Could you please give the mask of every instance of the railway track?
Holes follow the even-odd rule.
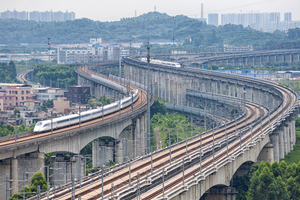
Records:
[[[255,126],[252,131],[252,138],[250,130],[241,137],[241,142],[236,139],[228,145],[228,151],[229,157],[240,151],[240,146],[242,143],[242,147],[249,146],[252,140],[258,137],[262,132],[268,128],[269,124],[268,118],[261,120],[267,116],[267,110],[258,106],[255,104],[249,102],[246,104],[247,114],[247,121],[248,125],[261,121],[261,126]],[[110,197],[111,193],[111,183],[114,183],[115,194],[127,188],[129,184],[129,176],[128,167],[109,176],[104,178],[103,184],[104,198]],[[199,152],[200,142],[199,136],[197,136],[187,142],[188,143],[183,142],[171,148],[171,164],[175,163],[189,155]],[[140,180],[145,179],[151,175],[151,158],[149,158],[131,165],[131,187],[134,187],[137,181],[137,174],[139,171]],[[79,189],[76,189],[75,198],[79,195],[84,199],[99,199],[102,195],[102,183],[98,175],[98,180]],[[202,136],[202,146],[203,152],[210,152],[212,148],[213,138],[216,147],[226,141],[224,128],[214,131],[214,133],[210,132],[207,133]],[[296,100],[290,91],[282,87],[271,85],[281,91],[284,97],[283,105],[278,108],[278,112],[273,112],[270,116],[271,125],[275,123],[280,115],[283,115],[284,111],[291,107]],[[153,158],[152,162],[153,166],[153,174],[157,173],[166,167],[170,165],[169,154],[169,148],[166,148],[166,150],[156,154]],[[214,164],[217,165],[225,159],[227,159],[227,148],[223,148],[215,153],[215,160],[210,156],[202,161],[202,172],[204,175],[206,171],[210,171]],[[229,139],[236,137],[236,130],[240,130],[245,129],[245,121],[243,117],[241,120],[226,127],[226,133]],[[179,174],[170,179],[165,182],[165,194],[169,193],[171,189],[182,187],[182,176],[179,172]],[[140,195],[142,199],[152,199],[161,197],[162,193],[162,186],[161,184]],[[200,165],[194,165],[186,170],[184,180],[185,182],[200,174]],[[63,194],[61,195],[53,195],[50,199],[71,199],[71,194]],[[88,70],[87,67],[82,67],[81,71],[89,75],[93,73]],[[255,109],[260,112],[256,114]]]
[[[114,183],[114,189],[116,193],[128,187],[129,183],[129,176],[128,167],[114,174],[109,177],[105,177],[103,183],[104,197],[106,198],[110,196],[111,192],[111,183]],[[201,138],[197,137],[187,143],[187,147],[188,151],[186,153],[186,143],[181,144],[171,148],[171,153],[172,157],[170,162],[176,162],[187,156],[185,154],[190,154],[199,151],[200,139]],[[96,199],[102,197],[102,183],[99,176],[99,180],[94,182],[93,184],[76,190],[75,197],[76,199],[80,195],[84,199]],[[133,166],[131,166],[131,185],[136,184],[137,178],[138,171],[141,179],[145,178],[151,174],[151,168],[150,170],[151,161],[151,157],[141,162],[137,163]],[[153,174],[165,167],[170,166],[169,154],[168,147],[166,151],[162,152],[154,157],[152,161],[153,167]],[[265,116],[268,110],[259,108],[259,114],[255,112],[255,106],[257,109],[258,106],[252,103],[248,103],[246,107],[248,112],[247,119],[249,123],[256,121]],[[237,122],[226,127],[226,133],[228,137],[232,137],[236,134],[236,130],[244,129],[245,118]],[[202,137],[203,148],[211,150],[213,133],[209,132]],[[216,144],[221,142],[225,137],[224,127],[223,129],[215,130],[214,135]],[[56,194],[55,198],[64,199],[71,199],[71,194],[64,194],[66,195],[57,196]]]
[[[241,141],[237,140],[231,143],[228,147],[228,153],[231,157],[235,152],[240,151],[240,145],[244,147],[248,145],[255,138],[256,138],[269,126],[268,119],[262,120],[263,118],[267,116],[267,110],[263,108],[259,108],[259,114],[255,113],[254,109],[256,105],[251,103],[247,103],[248,117],[248,124],[261,120],[261,126],[257,126],[253,128],[252,137],[249,131],[241,137]],[[127,187],[128,187],[129,175],[126,169],[106,178],[105,177],[103,182],[104,198],[109,198],[111,191],[110,183],[114,183],[114,189],[116,193]],[[274,124],[279,116],[292,105],[296,100],[295,96],[287,89],[277,86],[271,85],[279,89],[283,94],[284,98],[283,107],[278,108],[279,112],[273,112],[270,116],[270,123]],[[101,189],[102,183],[100,180],[92,186],[80,189],[76,192],[75,197],[79,195],[85,199],[96,199],[101,198],[102,188]],[[141,180],[150,174],[149,166],[151,161],[147,159],[135,167],[132,167],[131,174],[131,184],[135,184],[137,179],[137,172],[139,172],[140,178]],[[154,173],[161,170],[165,166],[169,165],[169,151],[165,151],[153,157]],[[171,151],[172,157],[171,161],[174,162],[186,156],[186,148],[184,144],[172,147]],[[162,193],[162,185],[158,185],[157,187],[141,195],[141,199],[152,199],[160,197]],[[165,192],[167,192],[175,187],[179,187],[182,182],[182,176],[180,173],[179,175],[169,180],[165,188]],[[188,142],[188,155],[199,150],[200,140],[199,138]],[[187,170],[185,179],[191,179],[195,174],[200,173],[200,166],[195,165]],[[222,148],[220,151],[216,152],[215,163],[216,164],[225,159],[227,155],[227,149]],[[206,135],[202,137],[203,149],[212,144],[212,133]],[[214,165],[211,157],[203,161],[203,173]],[[225,137],[224,130],[217,130],[215,134],[216,144],[220,140]],[[228,136],[235,135],[235,125],[227,126]],[[237,129],[242,129],[245,122],[246,121],[242,120],[237,124]],[[71,199],[71,196],[66,195],[59,198],[61,199]],[[260,118],[256,118],[258,114]]]
[[[42,139],[48,140],[49,139],[53,136],[62,135],[66,132],[79,129],[79,123],[78,125],[74,125],[67,127],[61,129],[53,130],[53,135],[51,135],[51,131],[39,134],[32,134],[21,137],[15,142],[15,139],[11,139],[2,141],[0,143],[0,151],[1,149],[2,148],[8,147],[11,145],[17,145],[30,142],[35,142],[35,140]],[[119,117],[123,117],[127,115],[132,112],[132,110],[131,106],[127,107],[127,108],[120,110],[120,113],[118,112],[113,113],[109,115],[100,118],[85,122],[81,123],[81,129],[96,125]],[[140,92],[138,100],[133,104],[133,110],[136,110],[146,105],[147,104],[146,99],[146,95],[147,95],[146,91]],[[25,77],[26,73],[27,72],[22,72],[19,77],[21,78],[21,79],[26,81]],[[136,87],[132,85],[131,84],[131,89],[137,89],[141,91],[142,89]]]
[[[261,122],[261,125],[255,126],[253,130],[249,131],[241,137],[241,140],[237,139],[233,142],[228,145],[228,157],[227,154],[227,147],[225,147],[220,150],[215,154],[214,158],[212,157],[207,158],[202,161],[202,169],[200,173],[200,164],[197,164],[190,168],[184,171],[184,183],[195,179],[195,176],[199,176],[205,174],[206,171],[210,171],[216,166],[223,161],[228,159],[235,154],[241,152],[241,147],[245,147],[249,148],[253,144],[254,138],[256,138],[271,125],[276,123],[278,118],[283,115],[283,113],[287,110],[293,105],[296,100],[295,96],[288,89],[277,86],[273,86],[281,91],[284,97],[284,100],[281,108],[277,108],[280,110],[277,112],[273,112],[269,119],[268,118]],[[165,184],[164,191],[166,195],[179,188],[183,188],[183,178],[182,173],[178,173],[176,176],[166,181]],[[145,199],[145,200],[158,198],[162,198],[163,191],[161,184],[150,190],[141,195],[139,199]]]

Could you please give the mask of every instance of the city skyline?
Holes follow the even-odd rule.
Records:
[[[154,6],[158,12],[165,13],[172,16],[177,15],[185,15],[192,18],[200,18],[201,8],[201,2],[204,6],[204,18],[208,18],[208,14],[211,13],[225,14],[230,13],[246,13],[253,12],[251,13],[280,12],[281,14],[281,22],[284,18],[284,13],[291,12],[292,14],[292,20],[300,20],[300,13],[296,11],[300,4],[299,0],[277,0],[255,1],[250,2],[245,0],[229,0],[225,2],[218,0],[213,1],[205,0],[200,1],[192,0],[187,0],[183,2],[177,2],[173,4],[169,1],[162,1],[154,0],[150,2],[146,2],[135,0],[122,1],[118,0],[114,0],[107,2],[86,0],[88,1],[70,0],[61,1],[55,0],[51,1],[51,2],[43,0],[3,0],[1,3],[0,13],[8,10],[13,11],[14,9],[18,11],[25,11],[29,12],[34,11],[38,11],[42,12],[51,10],[54,12],[61,11],[65,12],[66,10],[76,12],[76,19],[87,18],[94,20],[107,21],[119,21],[121,18],[134,17],[136,12],[138,16],[155,10]]]

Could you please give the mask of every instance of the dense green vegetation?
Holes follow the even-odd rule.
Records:
[[[38,65],[38,66],[34,68],[33,73],[34,80],[36,83],[36,81],[42,84],[44,84],[48,86],[50,85],[50,79],[52,83],[52,87],[58,87],[62,88],[66,86],[70,86],[78,84],[77,83],[77,75],[75,71],[76,66],[74,65],[65,66],[61,65],[55,66],[42,65]]]
[[[28,198],[37,194],[37,187],[40,186],[40,191],[41,193],[47,190],[47,181],[43,174],[39,171],[33,175],[31,179],[31,183],[29,186],[25,186],[25,197]],[[20,193],[16,193],[8,200],[16,200],[23,199],[23,192],[24,188],[22,188]]]
[[[0,123],[0,137],[11,135],[15,134],[15,129],[14,127],[7,124],[8,125],[4,125]],[[20,133],[30,131],[34,129],[35,123],[32,124],[28,127],[26,128],[24,124],[21,124],[21,125],[17,127],[17,133]]]
[[[296,200],[300,199],[300,117],[296,117],[295,123],[296,129],[296,145],[294,146],[294,150],[284,157],[285,158],[278,163],[276,160],[271,166],[269,162],[254,163],[250,171],[246,174],[242,176],[235,176],[232,181],[233,187],[237,188],[239,192],[237,196],[237,200],[247,200],[276,199],[280,200],[291,199]]]
[[[15,65],[13,61],[10,61],[9,64],[1,62],[0,63],[0,82],[3,83],[12,83],[16,82],[16,78],[17,74]]]
[[[191,18],[181,15],[173,17],[164,13],[154,12],[150,12],[133,18],[124,18],[119,21],[107,22],[94,21],[87,19],[78,19],[73,21],[59,22],[40,22],[9,19],[0,19],[0,26],[2,30],[0,33],[0,43],[5,44],[17,44],[21,43],[38,44],[47,43],[47,38],[51,36],[51,42],[55,44],[77,43],[88,42],[89,38],[100,37],[106,42],[129,42],[131,37],[132,42],[146,42],[149,34],[151,41],[172,41],[174,34],[175,42],[184,42],[183,49],[190,50],[194,52],[208,50],[217,50],[222,51],[223,44],[236,45],[254,45],[255,49],[265,49],[288,48],[299,47],[300,35],[300,28],[289,30],[287,33],[279,31],[272,33],[265,33],[246,28],[241,25],[233,25],[229,24],[224,26],[215,27]],[[169,51],[173,48],[170,44]]]

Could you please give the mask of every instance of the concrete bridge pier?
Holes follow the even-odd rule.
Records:
[[[228,82],[229,88],[229,94],[227,95],[234,97],[235,97],[235,84],[229,83]]]
[[[254,103],[260,104],[260,93],[258,89],[254,89],[253,92],[253,97]]]
[[[0,175],[3,179],[2,183],[6,183],[5,182],[5,177],[7,173],[9,175],[10,183],[10,189],[11,187],[10,193],[11,197],[14,193],[19,193],[23,186],[23,181],[19,181],[23,179],[23,173],[26,173],[26,180],[27,180],[24,184],[29,185],[32,177],[36,172],[41,171],[44,175],[45,177],[45,168],[44,170],[45,162],[45,158],[44,153],[32,152],[34,153],[29,153],[8,159],[1,160],[0,163]],[[0,187],[0,194],[5,194],[5,184]],[[2,199],[1,196],[0,199]]]
[[[220,94],[223,95],[227,95],[226,86],[226,82],[220,81]]]
[[[113,143],[107,144],[105,144],[105,141],[100,139],[93,141],[92,146],[92,156],[93,168],[100,167],[107,164],[110,160],[113,161],[114,161],[113,154],[114,156],[113,149]]]
[[[284,132],[283,128],[284,129],[283,125],[280,125],[277,129],[279,136],[279,159],[283,159],[285,154],[284,153],[284,138],[283,134],[284,136]]]
[[[246,100],[253,102],[252,101],[252,89],[253,88],[249,87],[244,88],[246,89]]]
[[[288,124],[289,123],[285,122],[283,124],[283,131],[284,147],[284,155],[287,155],[289,152],[289,145],[290,147],[289,142],[289,133]]]
[[[211,82],[212,88],[212,93],[218,94],[217,93],[217,84],[218,82],[217,81],[213,81]]]
[[[72,174],[75,178],[77,178],[85,176],[86,170],[85,165],[86,167],[86,164],[85,157],[79,155],[75,155],[71,157],[66,157],[61,154],[57,154],[56,156],[51,156],[50,161],[50,185],[56,187],[58,187],[71,181]]]
[[[278,129],[274,131],[273,132],[270,136],[271,141],[273,145],[273,156],[275,162],[275,160],[279,163],[280,160],[279,156],[280,158],[279,153],[279,133]]]
[[[11,177],[12,181],[11,184],[10,183],[12,189],[11,190],[11,197],[14,193],[18,193],[19,191],[18,184],[19,180],[18,175],[18,159],[16,157],[12,157],[14,158],[11,158]]]

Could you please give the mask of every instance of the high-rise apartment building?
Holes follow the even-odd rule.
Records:
[[[285,13],[284,16],[284,21],[280,21],[280,13],[276,12],[272,12],[274,13],[242,13],[234,14],[236,13],[222,14],[221,17],[221,25],[229,24],[242,25],[245,27],[250,27],[257,30],[267,32],[272,32],[276,30],[287,30],[291,28],[299,27],[300,21],[292,21],[291,18],[291,13]]]
[[[292,16],[290,12],[288,13],[284,13],[284,21],[293,21],[291,20]]]
[[[218,13],[210,13],[212,14],[208,14],[208,24],[213,25],[217,27],[218,27]]]
[[[73,12],[68,12],[68,11],[64,13],[60,11],[56,12],[48,11],[43,12],[35,11],[29,12],[29,13],[24,11],[20,12],[16,11],[17,10],[11,11],[7,10],[7,11],[0,13],[2,15],[0,15],[2,19],[8,19],[10,18],[22,20],[32,20],[37,22],[41,21],[43,22],[60,21],[75,20],[75,13]]]

